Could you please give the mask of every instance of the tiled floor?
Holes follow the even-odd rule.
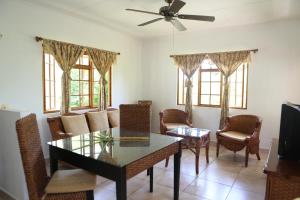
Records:
[[[204,153],[205,149],[202,150],[200,160],[200,173],[196,177],[194,165],[194,154],[187,150],[183,151],[181,168],[180,195],[180,200],[214,200],[264,200],[266,177],[263,173],[263,168],[267,155],[266,151],[261,151],[261,156],[262,160],[258,161],[255,155],[251,155],[249,159],[249,164],[248,168],[244,168],[244,151],[235,154],[222,148],[218,160],[215,156],[215,147],[212,145],[210,149],[210,164],[206,164]],[[164,168],[164,161],[157,164],[154,168],[154,192],[149,194],[149,179],[144,172],[129,180],[127,184],[127,194],[129,200],[168,200],[173,199],[173,168],[172,164],[173,160],[171,158],[169,168]],[[95,192],[95,200],[115,200],[115,183],[98,176],[98,181],[97,188]]]
[[[266,177],[263,173],[263,168],[267,155],[267,151],[261,151],[261,156],[262,160],[258,161],[255,155],[251,155],[249,159],[249,165],[246,169],[244,166],[244,150],[235,154],[221,147],[220,156],[216,160],[215,153],[216,149],[214,145],[210,146],[210,163],[206,164],[205,155],[205,149],[201,149],[200,166],[199,175],[196,176],[194,167],[195,163],[194,159],[194,154],[188,150],[184,150],[181,161],[180,194],[180,200],[264,200]],[[127,183],[127,190],[128,200],[169,200],[173,199],[173,161],[171,157],[168,168],[164,168],[164,161],[157,164],[154,168],[154,193],[149,193],[149,179],[144,172],[131,179]],[[98,176],[97,183],[97,187],[95,191],[95,200],[115,200],[115,183]],[[10,200],[6,196],[2,196],[0,191],[0,200]]]

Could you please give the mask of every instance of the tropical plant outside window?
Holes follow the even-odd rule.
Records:
[[[200,106],[220,107],[221,100],[223,76],[215,64],[209,59],[205,59],[196,73],[192,77],[193,86],[192,95],[192,101],[193,105]],[[230,91],[229,104],[231,108],[240,108],[247,109],[247,93],[248,71],[248,64],[244,64],[240,65],[238,69],[230,77]],[[177,104],[181,105],[185,103],[185,97],[186,89],[185,85],[186,77],[178,67],[178,71],[177,100]]]
[[[80,57],[71,71],[70,101],[70,106],[72,110],[94,108],[98,107],[99,103],[99,98],[100,88],[99,83],[100,75],[93,65],[88,55],[84,55]],[[44,53],[44,65],[43,69],[44,87],[44,112],[55,112],[60,110],[61,100],[61,81],[62,71],[58,64],[55,60],[53,56],[47,53]],[[106,79],[109,83],[106,85],[107,97],[106,95],[108,105],[111,105],[111,69],[106,75]]]

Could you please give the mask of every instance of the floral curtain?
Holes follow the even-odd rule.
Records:
[[[106,73],[108,72],[112,65],[116,62],[117,54],[113,52],[106,51],[90,48],[89,49],[88,47],[87,52],[90,56],[93,63],[94,63],[95,67],[98,71],[100,75],[100,77],[99,84],[101,89],[99,95],[100,95],[99,102],[99,108],[100,110],[104,110],[107,108],[107,104],[106,93],[107,95],[106,87],[107,81],[105,78]]]
[[[192,122],[192,87],[193,87],[191,78],[197,70],[201,65],[202,62],[206,56],[206,54],[193,54],[191,55],[179,55],[173,56],[175,63],[182,71],[187,78],[186,82],[185,83],[185,87],[187,87],[186,94],[185,112],[187,112],[189,121]]]
[[[51,40],[43,39],[43,47],[45,52],[49,52],[55,59],[61,68],[63,72],[62,77],[62,93],[61,112],[62,114],[67,113],[69,112],[70,108],[69,103],[70,105],[70,79],[71,81],[70,75],[72,67],[76,64],[77,59],[83,54],[83,47],[76,45],[57,41]]]
[[[223,89],[221,100],[221,112],[219,128],[223,128],[225,120],[229,113],[229,78],[231,74],[233,74],[242,63],[246,63],[250,62],[250,51],[235,51],[237,52],[232,52],[216,53],[208,54],[209,58],[214,62],[223,75],[224,76]]]

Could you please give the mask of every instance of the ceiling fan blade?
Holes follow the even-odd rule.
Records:
[[[210,16],[194,15],[188,15],[183,14],[176,16],[181,19],[193,20],[206,21],[212,22],[216,19],[215,18],[214,16]]]
[[[178,12],[186,3],[180,0],[174,0],[169,9],[169,13],[170,12],[175,14],[178,13]]]
[[[132,9],[126,9],[124,10],[130,11],[143,13],[147,14],[160,15],[159,13],[152,12],[140,10]]]
[[[140,26],[144,26],[158,21],[163,19],[165,18],[157,18],[155,19],[144,23],[137,25]]]
[[[169,21],[173,24],[173,26],[179,31],[183,31],[187,30],[185,26],[179,21],[177,19],[173,19]]]

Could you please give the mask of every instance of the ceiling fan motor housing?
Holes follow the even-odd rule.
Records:
[[[160,8],[159,13],[160,14],[166,17],[174,17],[174,13],[170,12],[169,11],[169,6],[164,6]]]

